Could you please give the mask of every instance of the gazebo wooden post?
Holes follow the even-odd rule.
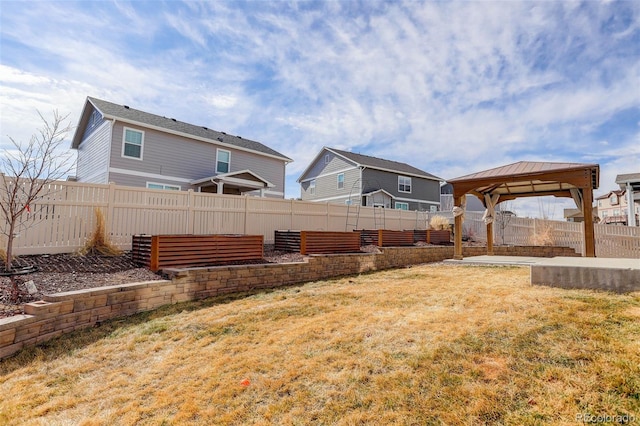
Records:
[[[463,215],[458,215],[460,216],[455,216],[454,223],[454,260],[463,260],[462,249],[462,229]],[[454,196],[454,206],[461,207],[462,203],[462,196]]]
[[[593,215],[593,192],[592,188],[582,188],[582,198],[584,217],[584,228],[585,250],[584,257],[595,257],[595,241]]]
[[[493,245],[493,224],[494,223],[490,222],[486,224],[487,242],[487,254],[491,256],[495,255],[494,254]]]

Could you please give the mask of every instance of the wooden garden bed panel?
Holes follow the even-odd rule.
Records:
[[[142,266],[148,267],[150,266],[151,248],[151,235],[132,235],[132,248],[131,252],[132,260],[136,263]]]
[[[382,230],[378,230],[378,246],[383,247],[413,246],[414,242],[414,230],[403,231]]]
[[[296,253],[300,252],[300,230],[276,230],[274,233],[274,249],[278,251],[290,252],[294,252]]]
[[[451,233],[449,230],[427,230],[427,243],[432,244],[436,244],[445,245],[450,243]]]
[[[450,235],[451,235],[449,230],[414,230],[414,242],[425,242],[431,244],[446,245],[450,243]]]
[[[138,238],[138,242],[133,247],[139,247],[138,252],[131,253],[135,259],[140,259],[140,263],[155,271],[170,267],[188,267],[218,265],[232,262],[261,260],[263,256],[263,236],[259,235],[158,235],[154,236],[144,236],[150,238],[150,249],[147,251],[147,238]]]
[[[379,230],[360,230],[358,231],[353,231],[356,232],[360,232],[361,236],[361,245],[363,246],[374,245],[378,246],[378,238]]]
[[[360,232],[342,232],[320,231],[300,231],[300,254],[306,254],[348,253],[360,252]]]

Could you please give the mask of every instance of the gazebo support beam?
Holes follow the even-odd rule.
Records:
[[[458,215],[460,216],[455,216],[454,223],[454,259],[459,260],[463,260],[462,249],[462,231],[463,215]],[[461,207],[462,205],[462,196],[454,196],[454,206]]]
[[[582,188],[582,200],[584,216],[584,227],[585,249],[584,257],[595,257],[595,241],[593,217],[593,190],[590,188]]]
[[[493,245],[493,224],[494,223],[490,222],[486,224],[487,242],[487,254],[491,256],[495,255],[494,254]]]

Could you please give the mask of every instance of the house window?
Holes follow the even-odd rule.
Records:
[[[610,204],[613,205],[617,205],[618,203],[618,198],[616,194],[612,194],[610,198]]]
[[[329,164],[330,160],[330,158],[329,154],[326,154],[324,158],[324,162],[325,164]]]
[[[315,195],[316,184],[316,180],[314,179],[309,182],[309,194],[313,195],[314,193]]]
[[[431,205],[430,208],[430,212],[437,212],[437,206],[435,205]]]
[[[222,149],[217,149],[216,172],[219,173],[228,173],[230,168],[230,152]]]
[[[410,193],[411,191],[411,177],[399,176],[398,179],[398,191],[401,192]]]
[[[142,153],[144,138],[144,132],[128,128],[125,127],[123,135],[123,148],[122,155],[123,157],[139,159],[142,160]]]
[[[337,175],[337,189],[343,189],[344,187],[344,173],[341,173]]]
[[[180,186],[164,184],[155,183],[147,182],[146,186],[147,186],[148,189],[156,189],[169,190],[180,191]]]
[[[405,210],[409,210],[409,206],[408,203],[404,202],[395,202],[395,209]]]

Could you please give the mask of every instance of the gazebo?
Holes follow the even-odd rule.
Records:
[[[599,164],[540,162],[529,162],[523,161],[448,180],[453,187],[454,209],[455,218],[454,229],[455,236],[454,259],[462,259],[462,217],[464,198],[468,193],[474,195],[482,201],[486,209],[485,218],[487,229],[487,253],[493,255],[493,220],[495,206],[500,203],[522,197],[551,196],[573,198],[577,206],[584,214],[584,229],[585,249],[584,256],[595,257],[594,223],[592,214],[593,206],[593,190],[599,187]]]

